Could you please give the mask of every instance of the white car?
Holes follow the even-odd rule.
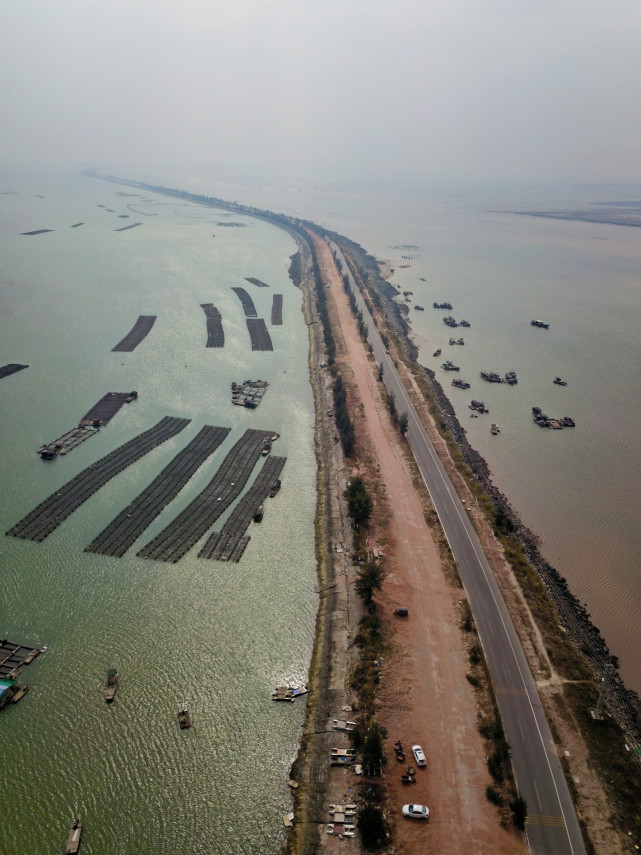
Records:
[[[412,746],[412,752],[415,760],[418,766],[426,766],[426,758],[422,749],[419,744]]]
[[[429,820],[429,808],[423,805],[415,804],[407,804],[402,807],[402,813],[405,817],[423,820]]]

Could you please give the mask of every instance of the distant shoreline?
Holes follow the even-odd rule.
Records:
[[[637,228],[641,228],[641,213],[637,212],[621,211],[620,216],[627,219],[614,218],[611,211],[602,213],[598,212],[568,211],[549,212],[543,211],[536,212],[518,211],[513,211],[508,213],[524,216],[546,218],[560,220],[577,221],[618,226],[625,226]]]

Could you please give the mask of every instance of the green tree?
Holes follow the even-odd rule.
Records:
[[[361,838],[363,846],[366,851],[373,851],[381,847],[385,840],[387,831],[381,809],[374,805],[365,803],[359,812],[357,820],[357,825]]]
[[[400,432],[403,436],[407,433],[409,424],[409,420],[408,413],[404,411],[401,415],[399,425]]]
[[[362,479],[358,476],[351,480],[350,484],[346,490],[345,495],[348,505],[348,513],[356,525],[366,524],[371,516],[373,505],[372,499],[368,492]]]

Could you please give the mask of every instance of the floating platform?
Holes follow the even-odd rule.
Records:
[[[0,677],[9,677],[13,674],[17,675],[18,670],[22,667],[28,665],[43,651],[39,648],[12,642],[7,639],[2,639],[0,642]]]
[[[206,347],[209,348],[222,348],[224,345],[224,333],[222,325],[222,318],[218,309],[212,303],[201,304],[206,316],[206,320],[208,337]]]
[[[241,493],[261,455],[264,440],[274,434],[262,430],[248,429],[225,457],[215,476],[205,488],[175,519],[141,550],[137,554],[143,557],[175,563],[190,549],[197,543]]]
[[[232,290],[236,293],[240,300],[246,317],[249,318],[257,318],[257,312],[253,301],[247,291],[241,287],[232,287]]]
[[[272,693],[272,700],[280,702],[294,702],[299,697],[306,695],[309,691],[308,686],[282,686],[276,688]]]
[[[231,386],[232,392],[232,403],[241,406],[253,409],[258,407],[269,385],[268,381],[260,380],[246,380],[241,383],[232,382]]]
[[[257,287],[261,287],[266,288],[270,287],[269,285],[258,279],[253,277],[245,277],[246,280]]]
[[[235,508],[220,532],[213,532],[199,553],[199,557],[217,560],[238,562],[242,556],[250,539],[246,532],[252,521],[256,521],[257,509],[262,508],[264,513],[263,502],[270,492],[276,479],[278,479],[286,462],[286,457],[269,457],[250,489],[245,494]]]
[[[156,447],[177,434],[185,428],[190,420],[164,416],[155,426],[140,434],[88,467],[60,488],[40,504],[6,533],[11,536],[38,541],[42,541],[81,505],[111,479]]]
[[[283,294],[274,294],[273,297],[271,315],[271,321],[272,325],[282,325],[283,321],[282,322]]]
[[[36,229],[38,230],[27,231],[19,234],[26,236],[33,236],[51,232],[55,230],[52,229]]]
[[[112,348],[112,352],[131,352],[138,346],[151,330],[156,320],[157,316],[140,315],[130,331],[116,346]]]
[[[203,463],[220,445],[230,432],[230,428],[205,425],[198,434],[161,472],[147,488],[140,494],[86,547],[85,551],[118,557],[122,557],[140,535],[173,499]]]
[[[86,440],[98,433],[99,428],[92,426],[85,426],[72,429],[59,437],[51,443],[41,446],[38,451],[42,458],[48,460],[53,459],[59,455],[65,455]]]
[[[273,351],[273,346],[271,337],[265,323],[264,319],[260,318],[253,318],[247,317],[246,322],[251,341],[252,351]]]
[[[80,421],[78,427],[92,426],[97,427],[106,425],[118,412],[125,403],[129,403],[137,399],[138,395],[136,391],[122,393],[114,392],[106,393],[83,417]]]
[[[14,363],[10,363],[0,367],[0,379],[1,379],[19,371],[30,367],[27,365]]]

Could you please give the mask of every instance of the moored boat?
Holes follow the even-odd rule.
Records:
[[[455,365],[452,361],[448,360],[442,364],[442,368],[449,371],[459,371],[460,367]]]
[[[442,352],[440,348],[439,348],[433,353],[433,357],[437,357],[441,355]]]
[[[489,382],[498,383],[502,383],[503,380],[498,373],[494,372],[481,371],[480,376],[484,379]]]
[[[67,855],[75,855],[79,850],[83,826],[79,819],[76,819],[71,825],[69,831],[66,849]]]
[[[179,724],[181,729],[187,729],[191,727],[191,721],[190,714],[187,708],[183,707],[178,714],[178,718]]]
[[[490,429],[491,433],[491,434],[496,435],[501,432],[497,424],[492,424]]]
[[[108,703],[113,702],[117,687],[117,669],[110,669],[107,673],[107,679],[105,689],[105,699]]]
[[[547,322],[541,321],[543,320],[531,320],[531,325],[536,327],[545,328],[545,329],[549,328],[550,324]]]
[[[264,505],[260,504],[256,510],[253,518],[255,523],[256,522],[261,522],[263,518],[264,514]]]
[[[461,379],[456,379],[452,380],[452,386],[459,388],[464,389],[470,388],[470,383],[467,382]]]
[[[281,487],[281,483],[280,479],[277,479],[273,484],[268,494],[270,498],[271,498],[275,497],[279,491]]]

